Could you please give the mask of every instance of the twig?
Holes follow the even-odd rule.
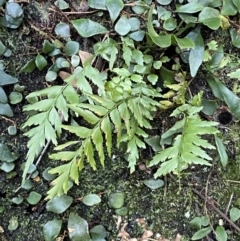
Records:
[[[47,143],[45,146],[42,150],[35,164],[36,168],[37,167],[41,160],[46,151],[49,146],[51,142],[49,139]],[[32,174],[31,172],[27,178],[27,179],[31,179],[29,178],[33,175]]]
[[[63,12],[63,14],[68,15],[80,15],[91,14],[99,11],[100,10],[95,10],[93,11],[79,12]]]
[[[207,197],[204,197],[201,193],[194,188],[191,188],[191,190],[201,198],[215,211],[225,220],[234,228],[240,233],[240,228],[234,223],[221,211],[214,205],[215,204],[210,201],[212,200]]]
[[[230,180],[225,180],[228,182],[240,184],[240,181]]]
[[[193,192],[199,196],[201,198],[215,211],[225,220],[234,228],[240,233],[240,227],[239,227],[228,218],[227,215],[226,215],[220,210],[215,206],[211,199],[207,196],[206,197],[200,193],[200,192],[195,189],[196,188],[191,187],[192,192]],[[170,174],[171,179],[172,179],[176,182],[177,182],[175,177],[174,176]],[[184,184],[189,186],[189,183],[185,182],[183,182]]]
[[[232,193],[229,200],[228,204],[225,211],[225,215],[227,215],[231,204],[232,202],[233,197],[233,193]]]

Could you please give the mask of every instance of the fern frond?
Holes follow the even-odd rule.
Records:
[[[197,113],[201,108],[192,106],[187,104],[175,109],[173,115],[175,116],[180,115],[184,113],[183,119],[179,121],[162,136],[162,141],[176,134],[177,134],[174,141],[172,146],[167,148],[156,154],[150,162],[150,166],[156,165],[162,163],[155,174],[155,178],[156,177],[167,174],[174,171],[180,174],[181,170],[189,165],[194,164],[207,165],[207,166],[211,165],[208,161],[213,159],[206,153],[205,149],[214,149],[216,148],[206,140],[201,138],[202,135],[213,134],[219,133],[216,127],[218,123],[211,121],[204,121],[200,119]]]

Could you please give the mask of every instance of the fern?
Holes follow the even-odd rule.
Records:
[[[185,104],[174,110],[174,112],[170,115],[175,117],[183,115],[183,119],[175,123],[175,125],[162,135],[161,143],[162,143],[175,135],[177,135],[174,140],[173,144],[169,147],[156,154],[150,162],[150,166],[161,164],[154,176],[156,177],[160,176],[165,175],[171,172],[175,172],[179,175],[181,171],[187,167],[192,164],[197,164],[210,166],[211,164],[208,162],[213,159],[206,153],[205,149],[214,149],[216,148],[206,140],[201,137],[202,135],[213,134],[219,133],[216,127],[218,123],[211,121],[204,121],[199,118],[198,113],[202,108],[202,107],[193,106],[189,104]]]
[[[69,161],[68,163],[49,170],[52,174],[56,173],[60,176],[53,181],[54,187],[48,191],[48,198],[52,199],[55,195],[59,195],[67,192],[71,185],[68,177],[77,184],[79,179],[79,172],[84,166],[84,161],[88,162],[95,171],[98,158],[102,166],[104,166],[105,157],[104,152],[104,146],[106,145],[108,155],[111,157],[113,145],[112,137],[113,135],[113,131],[116,132],[117,138],[117,146],[118,148],[121,142],[127,142],[127,150],[130,170],[133,172],[138,158],[139,158],[139,148],[145,148],[145,143],[140,139],[147,137],[147,135],[143,128],[150,128],[149,120],[153,119],[149,111],[156,111],[156,107],[160,104],[155,100],[148,101],[149,96],[154,97],[160,94],[149,86],[149,93],[143,93],[147,86],[145,83],[133,86],[131,94],[125,94],[123,99],[114,101],[109,98],[101,97],[96,95],[85,93],[86,96],[90,99],[92,104],[86,103],[80,103],[68,104],[67,107],[73,111],[78,116],[80,116],[93,126],[90,128],[79,126],[61,125],[61,128],[66,130],[76,135],[81,139],[77,142],[66,143],[55,148],[59,152],[49,155],[51,159]],[[74,151],[63,151],[63,148],[78,144],[78,148]]]
[[[23,128],[32,127],[32,128],[24,134],[30,138],[28,142],[28,148],[27,159],[23,175],[23,182],[26,177],[26,175],[30,166],[34,161],[47,141],[51,141],[55,145],[57,145],[57,140],[61,133],[61,126],[62,120],[68,120],[69,116],[68,112],[69,108],[67,104],[75,103],[79,102],[79,95],[73,87],[73,84],[81,90],[86,91],[92,92],[92,89],[86,77],[88,77],[92,82],[96,84],[101,91],[104,92],[104,82],[96,68],[91,67],[93,66],[86,65],[78,75],[73,75],[65,80],[66,84],[62,86],[54,86],[38,91],[32,93],[27,96],[28,98],[38,97],[42,99],[33,104],[29,104],[22,109],[26,112],[31,111],[37,111],[38,113],[32,116],[30,116],[23,126]]]

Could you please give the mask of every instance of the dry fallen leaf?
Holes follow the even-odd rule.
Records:
[[[79,52],[79,56],[81,60],[82,64],[83,66],[84,64],[87,60],[93,56],[91,53],[83,51],[80,50]]]
[[[68,228],[69,233],[73,232],[75,229],[71,228]]]
[[[177,235],[175,239],[175,241],[181,241],[182,235],[178,234]]]
[[[71,74],[65,71],[59,71],[58,74],[59,76],[63,81],[68,78]]]
[[[128,223],[124,223],[124,224],[120,231],[118,235],[119,238],[120,236],[122,241],[124,240],[128,240],[130,237],[130,235],[124,230]]]
[[[0,226],[0,233],[4,233],[4,230],[2,226]]]
[[[145,230],[142,236],[142,241],[148,241],[148,238],[152,236],[153,234],[154,233],[150,230]]]

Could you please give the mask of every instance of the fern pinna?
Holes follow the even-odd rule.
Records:
[[[195,106],[189,104],[185,104],[175,109],[171,115],[173,117],[184,116],[181,120],[176,122],[175,125],[162,135],[161,140],[162,144],[167,139],[172,138],[176,135],[173,142],[171,146],[161,151],[160,153],[156,154],[150,162],[150,166],[157,165],[161,164],[154,176],[156,177],[167,174],[173,172],[179,175],[182,170],[187,167],[191,164],[197,164],[210,166],[212,164],[208,162],[213,159],[208,155],[204,149],[215,149],[215,147],[206,140],[201,137],[203,135],[216,134],[219,132],[216,127],[218,124],[217,122],[209,121],[205,121],[201,119],[198,114],[203,107]]]

